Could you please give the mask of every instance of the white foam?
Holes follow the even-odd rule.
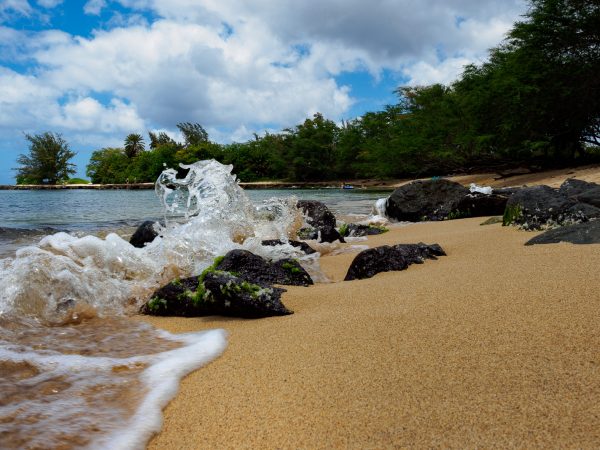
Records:
[[[96,449],[102,449],[109,448],[114,450],[127,449],[143,449],[153,434],[158,433],[162,426],[162,410],[177,393],[180,381],[186,375],[211,361],[222,353],[226,346],[226,331],[218,329],[205,332],[187,334],[175,336],[164,334],[172,339],[185,342],[184,347],[148,357],[151,365],[142,373],[141,378],[148,393],[131,418],[120,427],[93,443],[89,448]]]
[[[135,248],[115,234],[110,234],[104,239],[91,236],[75,237],[65,233],[59,233],[43,238],[38,245],[20,249],[13,260],[2,264],[0,268],[0,312],[9,313],[13,312],[51,322],[60,321],[59,305],[67,301],[80,305],[88,304],[104,315],[134,313],[156,288],[174,278],[195,275],[211,264],[214,258],[236,248],[256,247],[254,239],[288,239],[301,225],[301,216],[296,206],[296,198],[270,199],[255,207],[231,173],[232,168],[211,160],[202,161],[183,167],[190,170],[185,178],[178,180],[176,170],[170,169],[163,172],[156,183],[156,192],[164,205],[166,213],[166,225],[160,229],[161,235],[143,249]],[[288,256],[284,252],[279,258]]]

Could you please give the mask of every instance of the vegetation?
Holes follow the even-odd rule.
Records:
[[[66,180],[65,184],[71,185],[76,184],[90,184],[90,181],[85,179],[79,178],[71,178],[67,180]]]
[[[210,141],[207,131],[199,124],[186,122],[177,125],[184,138],[184,143],[177,143],[164,133],[150,133],[150,150],[137,150],[108,148],[95,151],[86,172],[95,183],[154,181],[164,168],[211,158],[234,166],[234,171],[242,181],[277,179],[304,181],[374,177],[381,178],[426,176],[523,165],[538,167],[564,166],[600,160],[600,4],[595,0],[530,0],[528,12],[522,21],[515,24],[504,42],[490,51],[488,62],[467,66],[459,79],[450,85],[401,87],[396,90],[398,102],[339,125],[319,114],[277,134],[256,135],[249,142],[221,145]]]
[[[21,167],[16,168],[17,173],[16,178],[17,184],[57,184],[68,179],[70,174],[75,173],[74,165],[69,162],[76,154],[69,149],[68,143],[64,140],[60,134],[56,134],[49,132],[38,134],[25,134],[26,141],[29,141],[29,153],[20,155],[17,160]]]

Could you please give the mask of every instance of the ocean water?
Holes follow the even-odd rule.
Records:
[[[158,178],[156,191],[106,191],[84,190],[38,191],[0,191],[0,448],[143,448],[152,434],[160,430],[163,407],[176,393],[180,379],[226,351],[227,335],[222,329],[174,336],[135,319],[136,312],[156,288],[175,278],[200,273],[217,256],[235,248],[245,248],[268,258],[295,257],[318,279],[318,255],[304,255],[290,245],[264,247],[259,243],[264,239],[286,239],[304,223],[295,203],[301,197],[324,201],[339,217],[366,218],[382,193],[357,190],[242,190],[231,174],[231,168],[210,160],[193,164],[185,180],[176,179],[176,172],[167,170]],[[130,246],[126,239],[141,221],[163,219],[162,236],[141,250]]]

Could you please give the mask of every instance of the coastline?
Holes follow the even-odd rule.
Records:
[[[598,447],[600,443],[600,378],[598,374],[600,334],[600,280],[595,270],[600,264],[600,246],[563,244],[524,246],[524,242],[536,234],[498,225],[480,226],[485,217],[393,227],[388,234],[369,237],[368,246],[414,242],[439,243],[449,255],[399,272],[384,273],[367,280],[340,282],[355,254],[324,256],[320,263],[332,282],[306,288],[288,287],[282,299],[295,315],[254,321],[214,317],[192,319],[144,317],[138,318],[175,333],[223,327],[229,334],[229,345],[222,357],[183,380],[179,394],[165,410],[164,430],[150,442],[149,448],[200,448],[463,447]]]
[[[596,179],[600,168],[599,164],[571,168],[567,168],[536,172],[521,173],[517,170],[504,173],[489,172],[483,173],[450,175],[443,178],[466,185],[472,183],[496,188],[540,184],[547,184],[553,187],[558,187],[564,180],[575,175],[580,179],[587,181],[591,178]],[[415,180],[413,179],[387,180],[367,179],[349,180],[306,182],[266,181],[252,182],[239,182],[240,186],[245,189],[282,189],[325,188],[339,188],[343,184],[352,186],[358,189],[372,189],[391,190]],[[127,190],[154,189],[154,183],[130,183],[126,184],[85,184],[63,185],[0,185],[0,190],[42,190],[85,189],[106,190],[123,189]]]

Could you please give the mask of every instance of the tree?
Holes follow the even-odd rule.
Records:
[[[185,147],[207,143],[209,140],[207,131],[201,125],[197,123],[184,122],[177,124],[177,128],[180,130],[184,137],[185,141]]]
[[[126,156],[122,148],[104,148],[93,152],[89,163],[86,168],[86,175],[96,184],[103,184],[124,183],[127,181],[131,159]]]
[[[150,149],[154,149],[162,145],[168,145],[166,144],[172,145],[170,144],[176,145],[176,142],[164,132],[159,132],[158,134],[153,132],[149,131],[150,145]]]
[[[132,133],[127,136],[124,143],[125,154],[126,154],[128,158],[132,158],[136,156],[145,150],[144,145],[144,140],[141,134]]]
[[[41,134],[25,134],[25,138],[29,141],[29,155],[22,154],[17,158],[17,162],[22,166],[17,169],[17,183],[27,182],[34,184],[57,184],[58,182],[67,180],[70,174],[75,174],[75,165],[69,162],[77,153],[70,150],[67,142],[63,139],[61,135],[50,132],[46,132]]]

